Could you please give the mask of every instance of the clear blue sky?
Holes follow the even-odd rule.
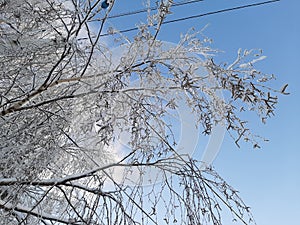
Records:
[[[209,24],[205,34],[214,40],[213,46],[225,52],[219,54],[217,61],[228,61],[233,60],[238,48],[248,49],[255,48],[262,48],[267,59],[258,64],[259,68],[266,73],[274,73],[278,79],[273,84],[275,88],[280,88],[282,84],[289,83],[288,91],[292,93],[288,96],[280,96],[275,118],[269,120],[266,125],[258,125],[259,121],[250,119],[257,133],[269,139],[269,143],[263,144],[261,149],[255,150],[249,145],[244,145],[239,150],[230,138],[226,136],[220,153],[214,163],[216,170],[234,187],[239,190],[242,197],[251,208],[258,225],[279,225],[288,224],[295,225],[299,224],[300,200],[299,188],[300,184],[300,149],[299,145],[300,135],[298,130],[300,126],[300,100],[300,75],[298,70],[300,63],[300,0],[282,0],[271,4],[213,15],[167,25],[163,26],[159,39],[165,41],[178,42],[180,33],[185,33],[191,26],[200,29]],[[170,18],[178,18],[241,5],[260,1],[233,0],[229,1],[206,0],[198,3],[174,8],[174,14]],[[127,1],[116,0],[116,5],[111,13],[115,14],[142,8],[141,0]],[[140,17],[134,16],[130,16],[120,19],[110,20],[111,24],[120,29],[133,27],[140,22]],[[150,4],[156,4],[154,0]]]

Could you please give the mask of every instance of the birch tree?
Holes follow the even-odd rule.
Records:
[[[246,224],[254,223],[249,208],[238,195],[236,190],[229,185],[210,167],[203,168],[200,160],[177,150],[176,130],[165,118],[184,104],[196,118],[194,123],[204,135],[209,135],[216,124],[224,125],[238,147],[241,140],[259,148],[260,138],[249,130],[242,112],[246,110],[255,112],[264,123],[273,114],[277,100],[276,92],[267,83],[275,77],[254,69],[255,62],[264,58],[258,50],[240,50],[234,63],[218,64],[213,61],[214,50],[209,47],[209,41],[199,31],[189,30],[176,45],[166,47],[165,43],[157,38],[163,22],[172,9],[172,1],[160,1],[155,12],[149,12],[147,21],[143,21],[132,38],[126,37],[116,30],[109,30],[110,37],[118,39],[112,47],[103,40],[104,26],[116,1],[107,2],[90,0],[55,1],[51,0],[1,0],[0,5],[0,189],[0,224],[181,224],[222,224],[221,209],[225,208],[238,220]],[[125,132],[127,136],[126,142],[127,150],[116,157],[115,144]],[[145,175],[153,172],[152,180],[145,179]]]

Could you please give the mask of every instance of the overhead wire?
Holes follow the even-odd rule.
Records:
[[[166,24],[176,22],[192,19],[205,16],[221,13],[231,11],[237,10],[241,9],[246,8],[268,4],[276,2],[281,0],[269,0],[271,1],[259,2],[261,3],[256,3],[240,6],[224,9],[210,12],[197,15],[195,15],[187,17],[176,19],[171,20],[167,21],[164,21],[163,24]]]
[[[125,16],[133,15],[146,12],[149,10],[152,11],[156,10],[160,7],[158,6],[154,6],[152,7],[143,9],[127,12],[117,14],[113,15],[107,17],[108,19],[117,18]],[[182,1],[175,3],[172,4],[172,7],[182,6],[183,5],[195,3],[200,2],[205,0],[184,0],[186,1]]]
[[[278,2],[281,0],[269,0],[271,1],[266,1],[262,2],[249,4],[240,6],[223,9],[209,12],[196,15],[189,16],[171,20],[163,21],[162,24],[168,24],[182,21],[187,20],[198,18],[211,15],[216,14],[242,9],[247,8],[258,6]],[[137,30],[140,28],[138,27],[134,27],[130,28],[117,31],[114,33],[109,32],[107,33],[102,34],[99,36],[107,36],[120,33],[125,33]],[[158,24],[156,23],[151,26],[155,26]],[[147,26],[150,27],[150,25]]]

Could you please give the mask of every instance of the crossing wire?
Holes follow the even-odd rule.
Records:
[[[258,6],[278,2],[281,0],[269,0],[271,1],[266,1],[258,3],[249,4],[235,7],[223,9],[221,10],[213,11],[201,14],[189,16],[171,20],[163,21],[162,24],[168,24],[182,21],[187,20],[198,18],[211,15],[216,14],[242,9],[247,8]],[[125,33],[137,30],[140,28],[138,27],[132,27],[134,28],[130,28],[118,31],[116,33]],[[108,36],[113,34],[115,33],[104,33],[106,34],[102,34],[99,36]],[[157,23],[153,25],[154,26],[158,25],[157,24]],[[150,25],[147,26],[150,27]]]

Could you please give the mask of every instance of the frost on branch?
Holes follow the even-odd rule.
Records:
[[[236,61],[228,66],[215,64],[213,56],[216,52],[210,48],[207,41],[201,39],[201,33],[191,31],[182,37],[178,44],[173,45],[156,39],[162,22],[170,12],[171,1],[162,1],[157,12],[148,19],[154,25],[142,25],[133,40],[127,39],[127,44],[119,45],[116,49],[110,48],[103,43],[101,36],[109,11],[102,13],[101,1],[73,1],[60,3],[59,1],[20,0],[16,1],[0,1],[1,19],[0,30],[0,221],[4,224],[214,224],[221,224],[221,208],[228,208],[236,218],[247,224],[252,218],[248,208],[238,196],[236,191],[223,180],[212,169],[200,170],[200,163],[186,155],[181,155],[176,148],[178,141],[171,123],[165,119],[178,109],[182,102],[196,117],[195,125],[199,126],[204,134],[210,134],[213,125],[220,123],[225,125],[237,144],[243,139],[251,141],[254,146],[258,146],[256,136],[252,134],[242,116],[244,110],[255,111],[263,121],[274,113],[277,98],[267,82],[273,78],[254,69],[255,62],[264,58],[255,51],[239,51]],[[126,133],[124,144],[128,149],[118,156],[116,144]],[[145,180],[148,173],[156,170],[151,181]]]

